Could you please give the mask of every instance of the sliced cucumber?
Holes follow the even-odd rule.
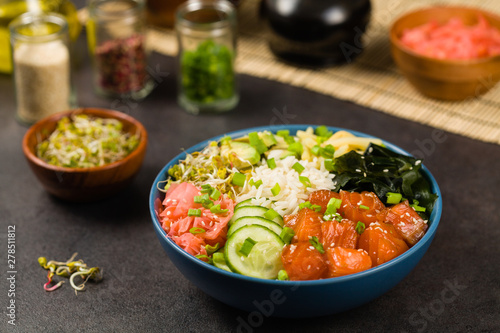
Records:
[[[225,258],[225,254],[222,252],[214,252],[212,256],[214,266],[227,271],[230,272],[232,272],[230,268],[227,265]]]
[[[248,198],[250,199],[247,199],[238,203],[239,204],[235,205],[234,209],[238,209],[239,207],[248,206],[252,206],[251,200],[252,202],[253,198]]]
[[[242,217],[251,216],[257,216],[261,217],[266,218],[265,215],[268,210],[267,208],[260,206],[239,206],[241,207],[235,208],[233,216],[228,224],[231,225],[238,219]],[[281,226],[283,226],[284,222],[283,223],[283,219],[279,214],[271,220],[277,223]]]
[[[266,279],[276,279],[279,271],[283,268],[281,257],[282,250],[285,244],[278,235],[269,229],[260,225],[253,224],[244,226],[235,231],[228,239],[225,246],[225,254],[226,262],[230,269],[234,272],[247,276]],[[247,238],[251,238],[255,244],[254,244],[249,253],[245,257],[240,251]]]
[[[237,219],[231,226],[228,231],[227,234],[228,237],[237,230],[242,227],[246,225],[256,224],[261,225],[269,229],[274,232],[279,236],[283,228],[276,222],[259,216],[246,216]]]

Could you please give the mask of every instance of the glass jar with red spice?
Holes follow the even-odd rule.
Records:
[[[87,23],[87,32],[88,46],[92,59],[94,71],[94,85],[97,93],[104,96],[139,100],[145,97],[150,93],[154,86],[148,71],[148,57],[146,45],[144,10],[144,2],[137,0],[91,0],[89,4],[89,19]]]

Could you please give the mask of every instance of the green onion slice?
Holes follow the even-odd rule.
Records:
[[[291,167],[300,174],[301,173],[305,170],[305,167],[303,166],[298,162],[297,162]]]
[[[213,189],[211,185],[207,184],[205,184],[201,186],[201,193],[210,193],[212,190]]]
[[[308,177],[303,176],[299,176],[299,181],[306,187],[311,187],[311,183]]]
[[[257,242],[251,238],[250,237],[246,238],[242,246],[238,252],[245,256],[248,256],[251,251],[253,247]]]
[[[246,175],[238,172],[237,172],[233,174],[232,184],[233,184],[237,186],[243,187],[245,183],[246,179]]]
[[[272,220],[277,217],[281,215],[274,210],[275,209],[272,209],[272,208],[267,211],[266,212],[264,215],[265,218],[271,220]]]
[[[325,169],[330,172],[335,171],[333,159],[327,158],[329,159],[325,159],[324,162]]]
[[[215,214],[220,214],[227,213],[228,211],[228,209],[221,209],[220,204],[216,204],[218,205],[212,205],[214,206],[210,207],[210,211]]]
[[[289,280],[289,278],[287,272],[284,270],[280,270],[278,273],[278,280],[282,281]]]
[[[284,243],[289,244],[290,244],[291,241],[295,234],[294,230],[292,228],[288,227],[284,227],[281,232],[280,234],[280,238],[282,239]]]
[[[277,135],[281,137],[285,137],[289,136],[289,132],[290,134],[289,130],[279,130],[276,132],[276,136]]]
[[[193,216],[200,217],[201,215],[201,209],[189,209],[188,212],[188,216]]]
[[[370,208],[368,206],[364,205],[359,205],[359,208],[365,210],[369,210]]]
[[[321,153],[320,152],[321,149],[319,145],[316,145],[311,148],[311,153],[316,156],[317,156]]]
[[[358,221],[356,226],[355,229],[358,234],[362,234],[364,231],[366,227],[365,228],[365,224],[359,221]]]
[[[323,246],[319,241],[319,240],[317,236],[314,236],[310,239],[309,240],[310,244],[322,254],[325,252]]]
[[[386,194],[387,198],[387,204],[398,204],[400,201],[401,203],[402,195],[403,194],[399,193],[389,192]]]
[[[279,184],[277,182],[271,190],[272,194],[275,196],[276,196],[280,193],[281,189]]]
[[[272,169],[276,168],[276,163],[274,158],[269,159],[267,160],[267,164],[270,169]]]
[[[210,195],[210,198],[214,200],[218,200],[221,195],[221,192],[219,191],[215,188],[214,187]]]
[[[217,243],[213,246],[212,246],[208,244],[205,247],[206,250],[208,254],[214,254],[214,252],[216,252],[219,248],[219,243]]]
[[[198,234],[206,232],[206,230],[202,228],[198,227],[194,227],[190,229],[189,232],[193,234]]]

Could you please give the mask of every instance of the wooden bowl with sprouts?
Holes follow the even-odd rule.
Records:
[[[143,125],[138,121],[130,116],[118,111],[94,108],[81,108],[51,115],[39,121],[29,128],[24,137],[22,145],[24,154],[32,171],[43,186],[51,194],[66,201],[83,202],[93,201],[108,197],[122,190],[130,183],[141,167],[145,155],[147,143],[147,133]]]

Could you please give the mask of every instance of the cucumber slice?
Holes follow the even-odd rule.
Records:
[[[283,268],[281,257],[282,250],[285,244],[278,235],[269,229],[260,225],[253,224],[244,226],[235,231],[228,239],[225,246],[225,253],[226,263],[233,272],[252,277],[267,279],[276,279],[279,271]],[[239,252],[247,238],[251,238],[255,243],[246,257]]]
[[[248,198],[250,199],[247,199],[238,203],[239,204],[235,205],[234,209],[237,209],[244,206],[252,206],[251,200],[252,202],[253,198]]]
[[[261,225],[269,229],[274,232],[279,236],[281,234],[282,228],[278,223],[259,216],[246,216],[237,219],[231,226],[228,231],[227,234],[228,237],[237,230],[242,227],[246,225],[250,225],[254,224]]]
[[[235,208],[233,216],[228,224],[231,225],[238,219],[242,217],[251,216],[257,216],[265,218],[265,214],[268,210],[267,208],[260,206],[241,206],[237,208]],[[284,225],[283,218],[279,215],[272,219],[272,220],[282,226]]]
[[[227,265],[225,258],[225,254],[222,252],[214,252],[212,256],[214,266],[221,269],[225,270],[229,272],[232,272],[230,268]]]

